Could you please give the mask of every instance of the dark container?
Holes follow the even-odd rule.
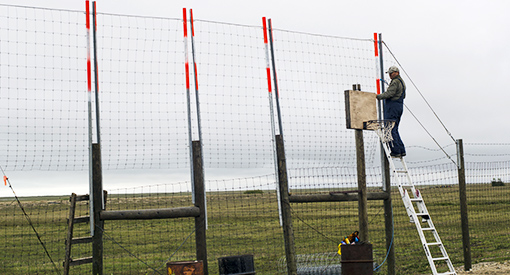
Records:
[[[355,244],[351,245],[341,245],[341,253],[342,275],[373,275],[373,263],[372,244]]]
[[[167,274],[170,275],[202,275],[204,274],[203,269],[203,262],[201,261],[184,261],[182,262],[167,262]]]
[[[255,272],[253,255],[240,255],[238,256],[233,256],[218,258],[219,272],[220,275],[247,275],[256,274]]]

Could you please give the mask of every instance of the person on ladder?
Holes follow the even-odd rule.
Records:
[[[405,147],[400,137],[398,129],[399,127],[401,117],[403,113],[403,109],[406,87],[404,82],[399,73],[399,69],[395,66],[391,66],[386,73],[388,73],[391,81],[387,89],[384,93],[377,95],[377,100],[384,100],[384,119],[396,121],[392,130],[392,136],[393,140],[390,144],[391,152],[390,156],[399,158],[406,155]]]

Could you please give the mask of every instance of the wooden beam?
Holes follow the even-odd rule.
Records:
[[[100,220],[133,220],[156,219],[168,219],[172,218],[193,217],[198,217],[200,214],[200,209],[197,207],[191,206],[193,207],[167,208],[155,209],[133,210],[104,211],[100,212]]]
[[[337,193],[333,194],[329,194],[309,195],[291,195],[288,200],[292,203],[301,203],[324,202],[331,202],[354,201],[358,201],[360,195],[351,193]],[[371,192],[367,194],[367,200],[384,200],[388,199],[389,195],[385,192]]]

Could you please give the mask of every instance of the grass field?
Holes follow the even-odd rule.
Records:
[[[239,192],[208,192],[208,215],[207,248],[210,274],[218,274],[217,257],[248,254],[254,255],[257,274],[277,274],[282,270],[284,254],[282,230],[279,223],[275,193],[269,191],[245,193]],[[23,205],[57,267],[57,272],[13,198],[0,198],[0,249],[0,274],[61,274],[69,203],[66,197],[36,197],[22,198]],[[165,274],[163,267],[166,261],[194,260],[195,256],[194,220],[185,218],[169,220],[128,221],[109,221],[105,223],[104,274]],[[489,184],[468,185],[468,203],[471,245],[473,263],[487,261],[501,261],[510,259],[510,188],[506,186],[493,187]],[[301,258],[310,258],[321,253],[336,253],[339,240],[358,228],[357,202],[292,204],[292,210],[296,249]],[[421,190],[438,231],[455,266],[463,266],[458,186],[454,186],[424,186]],[[397,274],[428,274],[430,270],[414,225],[408,221],[396,189],[393,193],[394,227],[394,242]],[[128,209],[178,207],[191,205],[190,194],[110,194],[107,208],[111,210]],[[369,201],[369,220],[370,240],[374,248],[374,260],[378,263],[383,263],[385,252],[384,214],[382,201]],[[91,256],[90,245],[75,245],[73,249],[73,258]],[[71,267],[72,274],[90,274],[90,265]],[[76,225],[75,236],[84,236],[90,233],[87,225]],[[87,215],[88,205],[83,204],[78,209],[77,215]],[[381,275],[385,273],[387,264],[383,264]],[[299,265],[314,265],[313,261]]]

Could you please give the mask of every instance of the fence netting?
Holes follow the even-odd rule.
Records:
[[[94,108],[92,129],[96,134],[99,121],[104,175],[112,175],[118,171],[143,171],[147,176],[136,186],[109,188],[106,180],[107,210],[127,210],[187,207],[191,205],[191,182],[169,173],[164,180],[150,178],[154,170],[171,170],[183,174],[190,173],[189,141],[201,138],[203,148],[208,214],[207,245],[210,274],[217,274],[219,257],[253,254],[258,274],[286,273],[284,242],[278,207],[273,133],[283,134],[291,194],[320,194],[357,189],[356,155],[354,133],[345,127],[344,91],[359,83],[364,91],[375,92],[378,72],[373,40],[320,35],[277,29],[273,30],[274,54],[279,98],[268,92],[263,27],[198,20],[194,22],[193,46],[188,36],[191,87],[186,91],[185,48],[182,19],[119,15],[98,12],[97,20],[98,103],[93,96],[91,104],[100,106],[99,113]],[[4,171],[81,171],[88,169],[87,45],[84,12],[0,5],[0,147],[3,154],[0,164]],[[69,205],[69,196],[21,197],[26,216],[12,195],[3,192],[0,201],[0,274],[49,274],[62,272]],[[510,164],[507,144],[466,144],[466,176],[472,255],[474,262],[507,260],[510,240],[507,230],[510,225],[509,200]],[[195,260],[195,224],[192,218],[134,221],[106,221],[104,231],[104,271],[109,274],[165,274],[165,262]],[[358,229],[358,202],[324,202],[291,204],[299,271],[320,272],[339,264],[338,245],[342,238]],[[444,146],[450,156],[444,156],[442,150],[430,149],[427,158],[409,160],[410,173],[423,194],[435,225],[455,266],[461,266],[463,262],[457,166],[449,157],[456,160],[455,146]],[[394,185],[392,190],[394,229],[392,243],[395,249],[397,273],[425,274],[429,267],[415,228],[409,221]],[[368,201],[370,243],[374,244],[374,261],[385,273],[386,243],[383,201]],[[367,184],[369,191],[382,191],[379,143],[374,132],[364,131]],[[74,246],[73,258],[91,256],[91,246]],[[87,215],[90,207],[86,201],[77,204],[77,216]],[[90,264],[71,268],[74,274],[91,273]],[[75,228],[75,236],[91,234],[88,225]],[[385,51],[385,67],[397,62]],[[38,233],[49,254],[45,253],[34,231]],[[424,148],[409,146],[409,152],[419,152]],[[276,109],[281,111],[281,131]],[[43,184],[43,179],[34,179],[35,184]]]

